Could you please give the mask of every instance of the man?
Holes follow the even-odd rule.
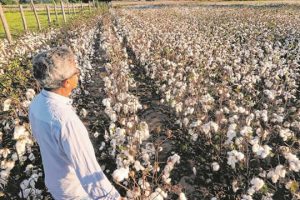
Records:
[[[45,174],[45,183],[49,191],[56,200],[73,200],[94,199],[117,200],[122,198],[106,177],[99,165],[96,159],[94,150],[85,127],[79,118],[76,114],[74,109],[71,105],[72,101],[69,97],[73,89],[77,87],[80,71],[76,66],[75,57],[72,51],[65,47],[58,47],[45,52],[40,53],[33,58],[33,73],[35,78],[43,89],[34,99],[30,105],[29,114],[30,123],[33,135],[39,145]]]

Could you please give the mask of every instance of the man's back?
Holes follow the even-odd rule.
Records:
[[[76,116],[72,110],[71,102],[68,98],[43,90],[33,101],[30,107],[29,117],[33,134],[39,145],[42,156],[44,170],[45,172],[45,183],[51,193],[55,199],[64,199],[83,198],[87,196],[87,194],[81,186],[74,170],[64,152],[60,143],[61,137],[61,126],[68,120],[76,120]]]
[[[32,132],[38,143],[40,148],[45,174],[45,183],[53,197],[60,200],[65,199],[84,199],[88,198],[97,199],[117,199],[121,196],[110,183],[102,171],[96,159],[94,150],[85,127],[73,109],[72,102],[69,98],[43,90],[33,101],[30,106],[29,116]]]

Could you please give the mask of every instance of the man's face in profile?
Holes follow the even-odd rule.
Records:
[[[68,89],[71,91],[77,87],[78,85],[79,78],[80,74],[80,70],[77,66],[75,60],[75,58],[68,61],[70,62],[67,62],[68,66],[71,69],[69,70],[74,72],[72,74],[67,80],[69,84],[67,84]]]

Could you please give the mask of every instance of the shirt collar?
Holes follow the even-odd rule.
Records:
[[[48,98],[61,102],[65,104],[70,105],[72,104],[73,100],[69,98],[55,93],[50,91],[48,91],[44,89],[41,92],[41,94],[47,98]]]

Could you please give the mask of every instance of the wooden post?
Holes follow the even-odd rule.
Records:
[[[83,10],[83,4],[81,0],[81,10]]]
[[[88,4],[90,13],[91,11],[91,6],[89,1]]]
[[[95,2],[95,0],[93,0],[93,7],[95,8],[96,7]]]
[[[5,17],[3,9],[1,3],[0,4],[0,15],[1,19],[5,32],[7,38],[10,44],[11,42],[12,44],[12,37],[9,29],[8,24]]]
[[[74,2],[72,5],[71,3],[73,10],[73,14],[76,15],[76,12]]]
[[[28,29],[25,16],[23,11],[23,7],[20,3],[19,8],[22,20],[23,26],[25,31],[29,30]]]
[[[49,27],[51,24],[51,17],[49,9],[49,5],[46,5],[46,8],[48,20]]]
[[[34,5],[33,0],[31,0],[31,5],[35,16],[38,27],[39,30],[41,30],[41,26],[37,13],[36,9]]]
[[[59,24],[58,19],[58,14],[56,4],[54,0],[54,7],[56,19],[56,24]]]
[[[68,12],[69,16],[71,14],[70,9],[69,3],[70,4],[68,0],[67,4]]]
[[[63,16],[64,21],[66,24],[66,17],[64,9],[64,5],[62,1],[62,0],[61,1],[61,8]]]

